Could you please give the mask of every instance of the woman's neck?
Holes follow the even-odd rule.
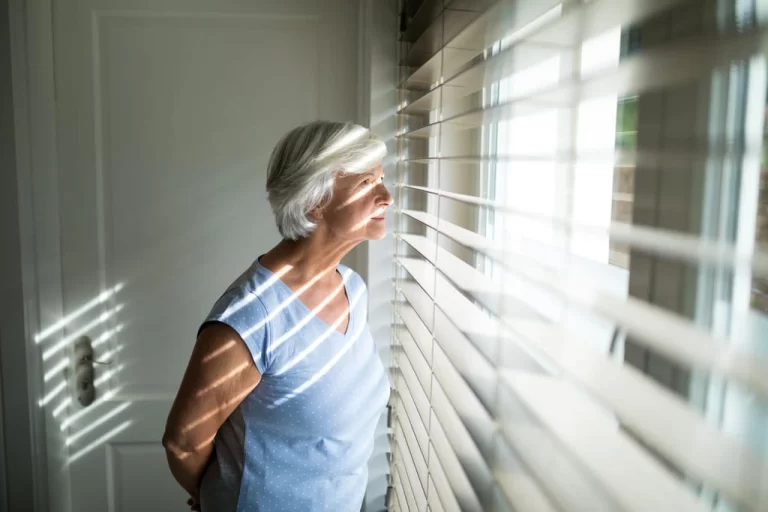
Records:
[[[359,242],[331,240],[317,232],[307,238],[296,241],[284,239],[259,259],[262,266],[275,273],[281,275],[282,280],[300,284],[304,284],[313,281],[317,282],[330,281],[336,278],[335,271],[342,258],[356,246]]]

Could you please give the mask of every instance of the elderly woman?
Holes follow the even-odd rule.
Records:
[[[360,276],[339,262],[358,243],[385,236],[385,211],[393,200],[383,184],[384,144],[364,128],[349,123],[315,122],[293,129],[280,140],[270,157],[266,189],[283,241],[261,256],[226,289],[202,324],[188,366],[168,418],[163,441],[172,475],[191,496],[191,508],[205,512],[265,511],[360,511],[367,481],[367,460],[372,450],[374,429],[389,397],[389,382],[367,325],[367,290]]]

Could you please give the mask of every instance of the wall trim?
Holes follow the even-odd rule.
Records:
[[[24,0],[9,0],[12,73],[13,107],[14,111],[16,164],[20,265],[22,286],[21,295],[16,298],[23,308],[23,328],[26,360],[17,362],[21,378],[25,378],[24,397],[27,404],[30,455],[27,461],[16,460],[10,461],[8,472],[22,471],[31,481],[31,501],[35,512],[50,511],[48,499],[48,461],[44,411],[39,407],[35,398],[42,394],[40,354],[31,336],[39,327],[35,216],[34,212],[32,156],[33,152],[31,112],[30,105],[34,100],[28,72],[30,68],[30,59],[28,35],[30,24],[28,5]],[[5,343],[14,342],[6,338]]]
[[[29,346],[31,327],[28,304],[35,302],[27,292],[35,288],[34,278],[36,271],[29,249],[34,249],[34,232],[29,231],[32,206],[32,196],[29,184],[29,141],[27,69],[27,13],[23,0],[11,0],[3,6],[8,8],[11,63],[12,110],[14,126],[14,146],[16,198],[17,213],[18,245],[5,250],[18,251],[21,255],[18,270],[22,280],[21,288],[11,286],[8,298],[10,305],[21,305],[24,313],[20,329],[25,339],[25,348],[21,353],[11,345],[20,341],[7,334],[0,339],[5,368],[13,368],[14,378],[24,383],[14,389],[15,401],[20,405],[25,402],[28,414],[19,416],[27,420],[10,424],[5,433],[8,439],[28,441],[29,458],[10,457],[6,462],[7,473],[22,483],[21,488],[9,485],[8,501],[12,508],[19,503],[32,504],[35,511],[47,510],[47,469],[45,457],[45,426],[42,412],[35,405],[34,398],[38,389],[35,370],[29,365],[35,359],[34,348]],[[9,400],[4,400],[4,406],[10,408]],[[27,427],[28,433],[20,432]]]
[[[9,0],[13,104],[16,162],[21,292],[14,300],[23,307],[24,355],[12,363],[25,383],[23,395],[27,405],[27,423],[19,422],[14,428],[27,429],[30,442],[27,460],[12,460],[7,468],[9,472],[20,472],[30,480],[30,488],[19,492],[29,492],[33,495],[27,498],[34,512],[49,512],[53,503],[68,508],[68,502],[51,499],[50,463],[57,458],[48,449],[45,410],[38,405],[38,397],[43,396],[41,350],[32,340],[45,318],[61,317],[61,284],[59,267],[50,272],[50,264],[44,277],[40,277],[42,265],[58,258],[58,222],[51,226],[40,223],[56,217],[58,203],[48,201],[57,188],[55,162],[55,113],[52,32],[50,23],[52,6],[50,2],[28,2],[24,0]],[[4,337],[3,355],[7,357],[9,345],[18,341]],[[41,314],[42,298],[46,298],[45,315]],[[14,432],[5,431],[10,438]],[[45,253],[54,248],[54,254]]]
[[[358,20],[357,24],[358,36],[357,75],[357,117],[356,122],[361,125],[370,128],[371,93],[372,47],[372,25],[371,0],[358,0]],[[368,261],[369,242],[366,242],[355,247],[355,269],[361,276],[366,283],[369,274]]]

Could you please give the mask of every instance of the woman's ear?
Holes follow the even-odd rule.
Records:
[[[309,215],[314,221],[318,221],[322,219],[323,217],[323,209],[319,207],[317,207],[311,210],[310,209]]]

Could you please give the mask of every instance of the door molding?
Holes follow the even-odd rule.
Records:
[[[56,124],[51,3],[8,0],[10,17],[13,105],[15,137],[21,292],[16,298],[17,304],[23,304],[23,320],[24,354],[11,363],[18,372],[17,378],[25,383],[23,397],[27,403],[28,424],[14,425],[14,429],[28,429],[29,456],[26,460],[16,459],[9,461],[8,472],[20,472],[30,481],[29,488],[19,490],[31,494],[28,500],[35,512],[48,512],[52,503],[57,503],[57,510],[67,510],[69,506],[68,491],[68,473],[59,456],[55,442],[49,446],[46,431],[46,412],[37,402],[44,392],[42,375],[41,348],[33,342],[34,333],[63,316],[59,240],[56,153]],[[3,354],[7,354],[8,345],[17,341],[4,338]],[[49,469],[55,467],[56,480],[51,480]],[[5,431],[10,438],[16,435],[13,431]]]

